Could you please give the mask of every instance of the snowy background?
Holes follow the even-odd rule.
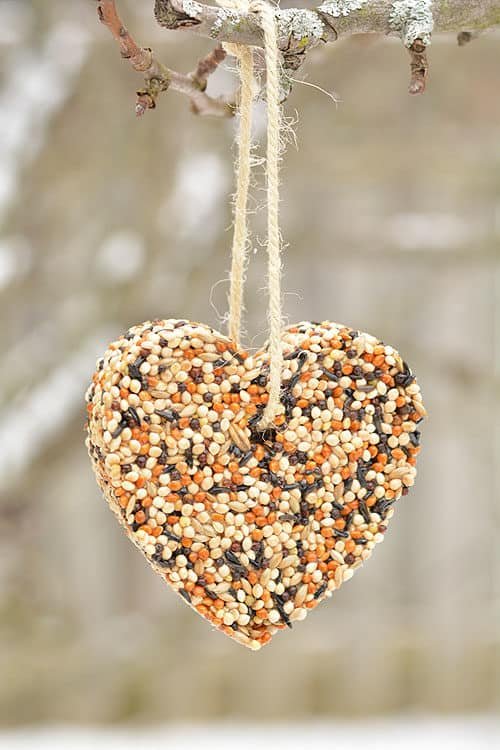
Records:
[[[500,263],[500,73],[497,36],[487,36],[460,50],[452,38],[432,44],[430,90],[421,98],[407,96],[408,65],[404,51],[396,43],[361,37],[310,54],[306,79],[338,94],[339,105],[311,87],[296,85],[287,113],[295,117],[298,148],[290,146],[283,172],[283,233],[289,245],[285,257],[286,314],[290,320],[331,318],[377,334],[401,350],[418,375],[431,418],[426,426],[417,487],[399,507],[386,542],[367,567],[302,625],[256,656],[213,632],[157,580],[120,532],[97,491],[83,444],[83,393],[96,359],[109,340],[134,323],[153,317],[187,317],[220,326],[226,307],[234,123],[193,118],[185,99],[171,92],[140,122],[133,117],[134,93],[140,82],[121,60],[105,29],[97,24],[93,0],[0,0],[0,707],[0,747],[186,747],[261,747],[286,741],[288,748],[304,747],[311,738],[330,748],[356,744],[366,747],[491,747],[498,741],[500,701]],[[188,71],[209,44],[155,27],[150,0],[119,0],[128,26],[170,66]],[[248,280],[248,342],[265,338],[264,252],[257,243]],[[227,91],[233,82],[229,71],[220,71],[210,85]],[[255,228],[262,231],[262,211],[256,211]],[[215,722],[213,729],[196,729],[205,722]]]
[[[10,732],[1,737],[9,750],[89,750],[138,750],[156,750],[159,746],[173,750],[201,747],[207,750],[253,750],[264,747],[285,747],[289,750],[301,750],[315,746],[336,750],[356,745],[366,750],[416,750],[423,747],[442,750],[492,750],[500,740],[500,730],[498,723],[484,717],[472,719],[421,719],[417,721],[407,717],[388,720],[327,723],[321,720],[302,725],[279,724],[263,725],[237,723],[197,727],[186,725],[154,730],[121,729],[117,728],[95,730],[55,728]]]

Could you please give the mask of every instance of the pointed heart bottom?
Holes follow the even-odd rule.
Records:
[[[396,351],[371,336],[334,323],[299,323],[283,332],[285,363],[282,378],[281,408],[273,429],[261,432],[257,426],[267,400],[268,354],[266,348],[255,354],[236,350],[230,340],[207,326],[186,321],[168,320],[139,324],[110,346],[99,364],[88,392],[88,447],[100,488],[132,541],[140,548],[155,571],[201,615],[239,643],[256,650],[276,633],[302,619],[353,574],[383,538],[396,501],[413,485],[420,434],[416,427],[425,415],[418,386],[409,368]]]

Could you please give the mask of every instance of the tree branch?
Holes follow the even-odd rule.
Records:
[[[428,67],[426,51],[433,33],[456,32],[460,46],[488,29],[500,27],[500,0],[325,0],[313,9],[276,9],[275,13],[284,74],[283,90],[287,93],[291,88],[288,74],[297,70],[303,63],[309,49],[357,33],[376,33],[400,38],[410,54],[410,93],[424,92]],[[205,91],[208,77],[224,58],[225,53],[220,46],[189,74],[176,73],[157,62],[151,50],[138,47],[120,21],[114,0],[101,0],[98,4],[101,19],[108,27],[120,45],[123,56],[129,59],[134,69],[144,74],[147,86],[138,95],[138,115],[154,106],[159,93],[169,88],[188,95],[195,113],[230,117],[235,111],[234,101],[211,98]],[[207,5],[194,0],[155,0],[154,13],[159,24],[168,30],[187,31],[217,41],[220,45],[226,42],[263,47],[263,36],[258,15],[251,10],[242,12],[218,6]]]
[[[408,48],[419,37],[428,44],[431,32],[458,32],[463,29],[472,32],[500,26],[500,0],[411,0],[325,0],[322,4],[312,9],[276,9],[281,51],[287,53],[291,44],[296,50],[310,47],[357,33],[373,33],[401,37]],[[172,30],[188,30],[198,35],[224,42],[263,46],[263,38],[258,19],[252,12],[245,13],[203,4],[194,0],[155,0],[155,14],[159,25]]]
[[[377,33],[401,38],[410,53],[410,93],[424,92],[428,66],[425,47],[430,43],[432,33],[467,30],[468,39],[485,29],[500,26],[500,0],[405,0],[324,0],[322,4],[312,9],[275,9],[279,35],[279,45],[283,55],[284,69],[295,71],[302,64],[309,49],[357,33]],[[242,13],[224,8],[205,5],[194,0],[155,0],[155,15],[160,25],[171,30],[189,30],[196,34],[225,42],[263,46],[263,37],[258,18],[253,13]],[[463,44],[464,35],[459,35],[459,43]]]
[[[409,94],[419,94],[424,92],[426,85],[426,80],[428,69],[428,64],[426,52],[426,46],[421,39],[416,39],[409,48],[410,58],[410,71],[411,75],[409,89]]]
[[[120,47],[121,56],[129,61],[134,70],[143,74],[145,81],[145,87],[137,92],[136,114],[141,117],[147,110],[155,107],[159,94],[170,89],[177,91],[189,97],[193,111],[199,114],[223,117],[232,117],[235,104],[223,98],[212,98],[205,93],[208,78],[225,58],[225,53],[220,45],[204,59],[200,60],[196,68],[192,73],[184,74],[171,70],[158,61],[151,49],[138,46],[120,19],[115,0],[97,0],[97,10],[100,21],[108,28]]]

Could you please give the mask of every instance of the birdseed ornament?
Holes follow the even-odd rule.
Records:
[[[350,578],[383,539],[397,501],[414,483],[420,438],[419,424],[425,415],[420,390],[411,371],[396,350],[372,336],[333,322],[301,322],[282,331],[278,210],[279,105],[276,31],[273,12],[262,0],[251,6],[260,14],[265,36],[267,71],[268,133],[267,170],[268,188],[269,344],[255,354],[245,350],[239,342],[247,235],[246,206],[248,192],[253,74],[252,53],[242,46],[230,50],[239,59],[241,80],[239,155],[231,281],[229,337],[205,325],[184,320],[157,320],[135,326],[111,345],[99,362],[87,395],[88,423],[87,445],[99,486],[129,538],[142,552],[151,566],[193,609],[234,640],[256,651],[276,633],[299,621]]]

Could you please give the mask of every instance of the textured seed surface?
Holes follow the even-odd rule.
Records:
[[[236,350],[229,339],[204,325],[185,321],[168,320],[143,323],[110,345],[98,366],[87,394],[89,452],[99,484],[113,512],[153,567],[190,606],[230,637],[253,650],[262,647],[279,630],[292,627],[349,578],[371,554],[375,544],[383,540],[395,503],[413,485],[420,440],[419,424],[426,415],[418,386],[410,369],[395,350],[371,336],[334,323],[299,323],[283,332],[285,362],[282,379],[281,408],[272,430],[259,431],[258,424],[266,404],[269,358],[266,348],[254,354]]]

